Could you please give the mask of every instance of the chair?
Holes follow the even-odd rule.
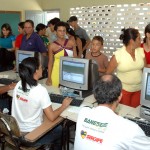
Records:
[[[12,146],[17,150],[33,150],[40,149],[40,145],[39,147],[34,147],[32,146],[34,143],[35,142],[45,134],[56,127],[57,125],[61,124],[64,120],[64,118],[60,117],[59,117],[54,121],[52,122],[48,120],[46,116],[44,116],[44,120],[42,124],[34,130],[31,132],[24,134],[26,133],[21,133],[18,125],[16,120],[13,116],[5,114],[4,114],[0,112],[0,131],[1,139],[2,143],[1,150],[4,150],[5,148],[5,143],[7,143]]]

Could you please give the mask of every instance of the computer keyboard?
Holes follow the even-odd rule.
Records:
[[[51,101],[55,103],[58,103],[62,104],[62,101],[67,97],[59,94],[51,94],[53,93],[49,94]],[[79,107],[83,101],[85,99],[78,97],[70,97],[73,99],[70,105]]]
[[[18,81],[14,79],[2,78],[0,78],[0,84],[8,85],[12,83],[17,83]]]
[[[125,116],[125,118],[130,120],[136,123],[141,127],[144,132],[145,132],[146,136],[150,137],[150,121],[144,120],[146,119],[136,117],[132,118],[128,116]]]

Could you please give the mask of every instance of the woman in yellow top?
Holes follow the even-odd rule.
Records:
[[[57,39],[57,40],[52,43],[49,47],[49,55],[48,72],[48,78],[46,82],[47,85],[52,85],[58,87],[59,85],[59,69],[60,57],[62,56],[77,57],[76,50],[76,46],[74,42],[75,41],[70,40],[65,38],[66,32],[66,23],[64,22],[60,22],[55,25],[54,30],[56,31]]]
[[[127,28],[129,29],[124,29],[123,28],[122,33],[120,36],[120,40],[124,40],[123,41],[124,46],[116,51],[112,57],[108,66],[106,73],[112,73],[116,68],[117,75],[121,81],[123,86],[121,103],[132,107],[138,107],[136,106],[140,105],[140,95],[142,76],[142,70],[146,63],[145,62],[145,56],[142,48],[140,48],[141,40],[140,36],[139,31],[133,28]]]

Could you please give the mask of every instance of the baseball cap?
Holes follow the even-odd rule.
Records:
[[[71,22],[76,21],[78,20],[76,16],[71,16],[67,22]]]

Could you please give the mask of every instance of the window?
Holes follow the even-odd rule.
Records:
[[[45,15],[45,23],[47,26],[48,21],[56,17],[59,18],[60,18],[60,11],[58,10],[46,10],[48,11],[44,11]]]

